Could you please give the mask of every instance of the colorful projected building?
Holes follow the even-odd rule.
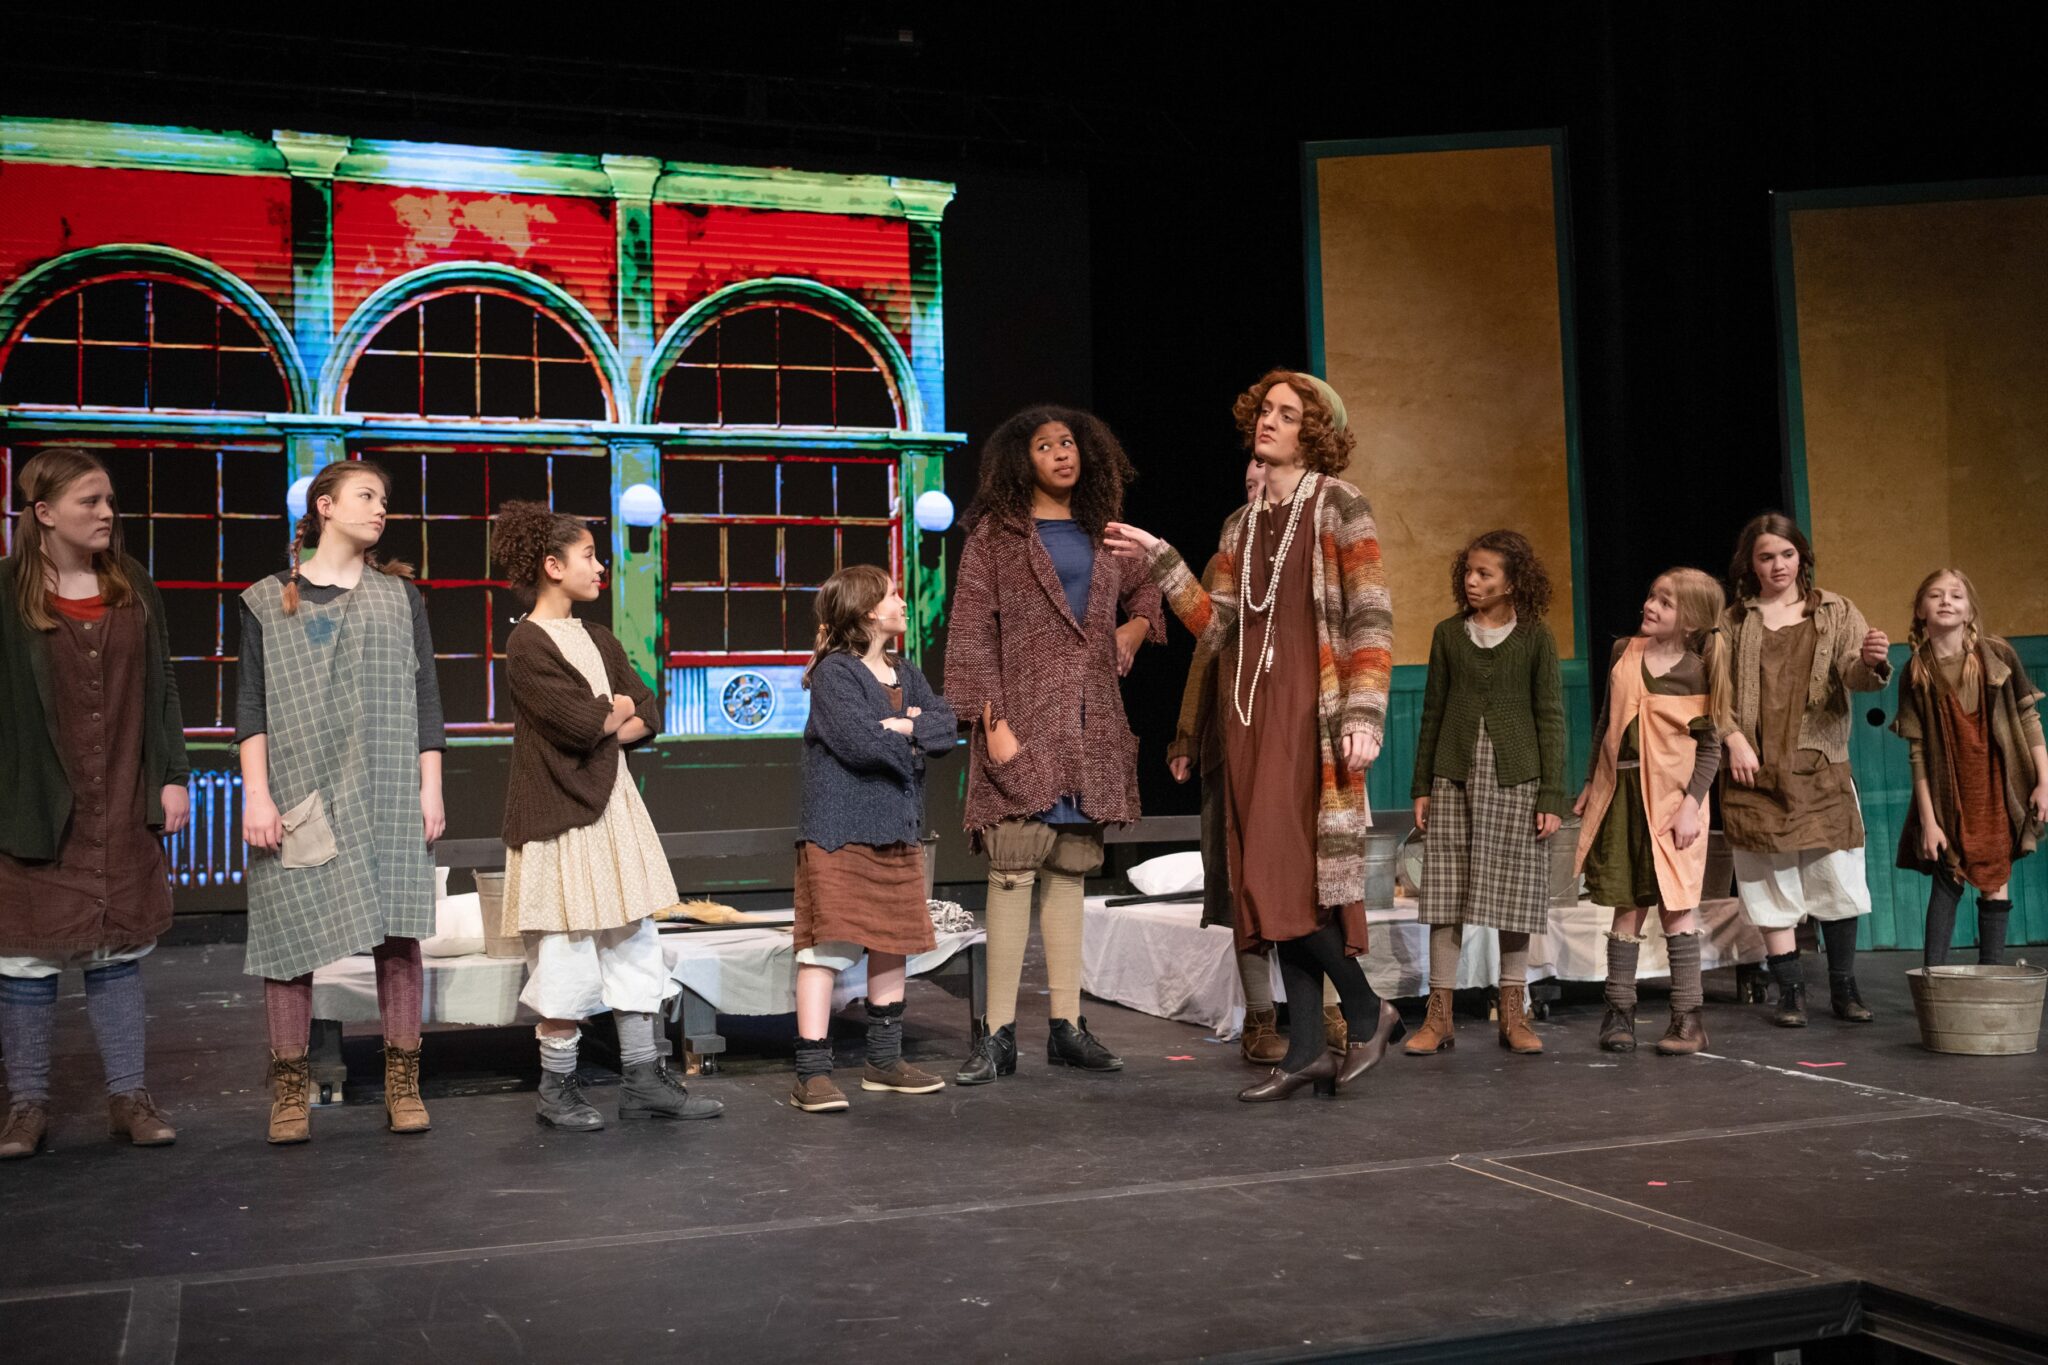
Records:
[[[199,738],[232,733],[240,588],[285,564],[291,487],[334,458],[373,458],[393,475],[392,519],[383,550],[415,564],[430,607],[446,711],[455,734],[501,736],[510,725],[502,646],[517,607],[489,565],[490,511],[509,498],[538,498],[591,522],[612,563],[611,596],[598,609],[665,700],[668,730],[693,736],[795,733],[806,715],[796,677],[812,643],[811,594],[838,565],[885,563],[906,582],[916,655],[943,614],[943,556],[921,555],[910,509],[962,438],[946,432],[939,226],[953,187],[930,181],[371,140],[281,130],[268,136],[42,119],[0,119],[0,460],[12,522],[13,470],[27,453],[58,442],[92,447],[113,467],[127,545],[163,587],[186,717]]]

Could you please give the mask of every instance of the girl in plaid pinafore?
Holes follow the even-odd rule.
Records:
[[[1410,1056],[1436,1053],[1454,1045],[1451,1005],[1465,925],[1494,928],[1500,934],[1499,1041],[1516,1053],[1540,1053],[1543,1045],[1527,1023],[1525,992],[1529,935],[1546,929],[1549,902],[1548,845],[1569,805],[1563,790],[1564,730],[1558,650],[1542,617],[1549,600],[1549,580],[1529,541],[1516,531],[1496,530],[1476,538],[1458,557],[1450,578],[1459,613],[1438,625],[1433,636],[1412,788],[1416,823],[1426,838],[1419,918],[1430,926],[1430,993],[1426,1023],[1405,1045]]]
[[[383,535],[389,480],[376,465],[346,460],[327,465],[313,479],[285,572],[253,584],[242,593],[242,662],[237,721],[243,784],[249,918],[247,973],[265,978],[273,1098],[268,1138],[273,1144],[308,1141],[311,1081],[308,1057],[313,969],[365,949],[373,952],[385,1043],[385,1102],[391,1131],[417,1134],[430,1126],[419,1090],[422,965],[418,940],[435,932],[435,888],[430,846],[446,826],[440,779],[444,740],[432,649],[422,601],[405,564],[378,564],[370,550]],[[300,547],[313,546],[314,555],[301,566]]]

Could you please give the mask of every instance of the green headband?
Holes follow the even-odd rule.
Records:
[[[1300,377],[1308,382],[1315,390],[1322,402],[1331,414],[1334,428],[1340,431],[1346,428],[1348,419],[1344,402],[1332,387],[1324,380],[1314,375],[1298,371]]]

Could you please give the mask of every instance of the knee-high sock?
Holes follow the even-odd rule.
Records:
[[[2011,907],[2011,900],[1987,899],[1980,895],[1978,902],[1979,965],[2003,965]]]
[[[373,948],[380,1016],[384,1037],[389,1042],[416,1046],[420,1037],[423,988],[423,964],[419,940],[411,938],[388,938]]]
[[[1666,935],[1666,946],[1670,969],[1671,991],[1671,1007],[1675,1014],[1700,1009],[1703,1003],[1701,968],[1702,935],[1698,931]]]
[[[1248,1011],[1269,1011],[1275,1008],[1271,983],[1271,967],[1266,956],[1260,953],[1240,952],[1235,955]]]
[[[308,973],[289,980],[264,979],[266,1018],[270,1049],[280,1054],[303,1053],[308,1049],[310,1038],[312,974]]]
[[[84,982],[88,1014],[103,1061],[108,1095],[119,1095],[144,1088],[145,1028],[145,1003],[139,963],[131,960],[84,971]]]
[[[613,1016],[618,1035],[622,1066],[632,1066],[654,1061],[659,1055],[655,1040],[654,1013],[614,1010]]]
[[[1431,990],[1456,988],[1463,933],[1463,924],[1430,925],[1429,944],[1429,986]]]
[[[1526,932],[1499,931],[1500,961],[1499,986],[1527,986],[1529,936]]]
[[[865,1041],[866,1063],[877,1070],[888,1071],[901,1060],[905,1001],[898,1001],[890,1005],[878,1006],[870,1002],[866,1006],[867,1027]]]
[[[987,1024],[992,1032],[1014,1022],[1023,963],[1030,930],[1034,881],[1026,881],[1007,887],[1000,878],[990,877],[983,921],[987,937]]]
[[[1335,993],[1344,1016],[1349,1039],[1361,1042],[1373,1036],[1379,1025],[1380,1001],[1363,972],[1360,960],[1345,953],[1342,925],[1334,917],[1300,941],[1313,956],[1326,984],[1326,991]]]
[[[1962,890],[1962,884],[1938,873],[1932,879],[1927,907],[1923,956],[1923,965],[1928,967],[1945,965],[1952,945],[1955,918]],[[1982,902],[1980,897],[1980,925],[1982,912]]]
[[[1852,917],[1824,922],[1821,927],[1831,976],[1853,976],[1855,964],[1858,918]]]
[[[34,978],[0,976],[0,1048],[4,1050],[11,1103],[47,1102],[53,1026],[59,978],[54,975]]]
[[[1080,875],[1042,869],[1038,876],[1044,888],[1039,909],[1041,935],[1046,955],[1049,991],[1049,1017],[1078,1021],[1080,1015],[1084,882]]]
[[[1280,1064],[1282,1069],[1296,1071],[1308,1066],[1325,1050],[1326,1042],[1323,1014],[1320,1004],[1322,972],[1315,954],[1302,939],[1277,943],[1275,949],[1284,988],[1289,1005],[1289,1046]]]
[[[1635,1010],[1638,1002],[1637,976],[1642,939],[1609,931],[1606,936],[1607,970],[1604,998],[1611,1007],[1626,1012]]]

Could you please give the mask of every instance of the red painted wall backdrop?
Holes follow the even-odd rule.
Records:
[[[204,258],[260,291],[287,319],[291,314],[290,182],[283,176],[247,176],[61,166],[15,162],[0,165],[0,288],[39,263],[83,248],[125,243],[166,245]]]
[[[334,185],[335,317],[341,327],[365,298],[390,279],[427,265],[448,261],[487,261],[525,270],[556,284],[584,305],[615,338],[616,244],[611,201],[570,196],[512,195],[345,183]]]
[[[910,279],[908,223],[900,219],[801,212],[657,204],[653,210],[654,274],[658,313],[657,330],[664,330],[696,300],[736,282],[779,274],[806,278],[843,290],[872,310],[909,353]]]

